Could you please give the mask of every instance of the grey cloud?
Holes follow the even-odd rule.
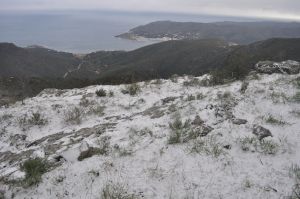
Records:
[[[108,9],[132,11],[151,11],[176,12],[198,14],[204,14],[223,15],[236,16],[257,17],[283,19],[296,20],[300,20],[300,0],[0,0],[0,9],[4,10],[17,9],[98,9]]]

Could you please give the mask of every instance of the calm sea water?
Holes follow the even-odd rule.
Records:
[[[132,50],[155,42],[151,41],[133,41],[116,38],[114,36],[125,32],[134,27],[154,21],[161,20],[186,21],[209,22],[216,21],[233,20],[237,21],[242,19],[207,16],[157,13],[134,13],[124,12],[102,11],[66,11],[22,12],[4,12],[0,13],[0,42],[11,42],[23,47],[31,45],[39,45],[58,50],[76,53],[86,53],[101,50]]]

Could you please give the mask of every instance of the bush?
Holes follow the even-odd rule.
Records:
[[[191,101],[196,100],[196,97],[192,95],[188,95],[187,100],[187,101]]]
[[[107,95],[105,90],[104,89],[100,89],[95,92],[98,97],[105,97]]]
[[[109,97],[113,97],[114,96],[114,92],[113,91],[109,91]]]
[[[93,106],[89,108],[88,112],[89,114],[93,114],[99,116],[103,116],[104,114],[105,106],[96,105],[98,106]]]
[[[300,197],[300,167],[298,165],[294,164],[289,168],[289,176],[294,179],[295,183],[293,187],[291,196],[288,198],[293,199],[299,199]]]
[[[240,91],[243,95],[245,93],[249,85],[249,82],[243,81],[240,89]]]
[[[141,91],[141,89],[139,85],[134,83],[135,84],[127,85],[124,90],[123,88],[121,91],[123,94],[128,94],[132,96],[136,95],[137,93]]]
[[[279,144],[271,140],[259,140],[258,138],[254,137],[247,137],[239,139],[239,142],[243,151],[254,151],[268,155],[273,155],[277,153],[279,149]]]
[[[209,155],[215,158],[216,158],[222,155],[224,155],[227,153],[224,151],[224,147],[219,143],[217,141],[215,137],[216,136],[211,136],[207,137],[195,140],[192,145],[190,149],[190,152],[193,153],[197,153]]]
[[[223,71],[219,70],[213,70],[215,71],[211,71],[210,74],[210,85],[217,85],[224,84],[225,82],[225,76]]]
[[[104,186],[101,193],[101,199],[139,199],[140,197],[133,193],[130,193],[128,189],[125,185],[118,183],[114,184],[110,183]]]
[[[273,116],[271,115],[267,115],[269,116],[265,119],[266,123],[278,125],[283,125],[287,124],[287,123],[281,120],[277,119]]]
[[[75,124],[80,124],[82,121],[82,110],[77,107],[75,107],[65,112],[64,116],[65,120],[66,123]]]
[[[298,103],[300,103],[300,92],[298,92],[293,96],[293,100]]]
[[[48,122],[49,121],[40,114],[42,113],[37,112],[33,112],[31,116],[29,116],[26,114],[17,119],[18,123],[21,128],[26,129],[30,128],[32,126],[43,126],[47,124]]]
[[[47,166],[46,162],[39,158],[34,158],[36,159],[31,159],[27,160],[21,165],[21,169],[25,171],[25,177],[24,182],[26,186],[30,186],[38,184],[42,179],[42,174],[46,172],[47,170]]]
[[[28,123],[31,125],[35,125],[42,126],[47,124],[48,123],[47,119],[43,118],[43,117],[39,112],[35,112],[31,114],[33,115],[29,118]]]

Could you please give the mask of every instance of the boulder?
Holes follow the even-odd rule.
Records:
[[[191,124],[193,125],[200,126],[204,124],[204,121],[199,117],[201,116],[197,115]]]
[[[255,125],[253,129],[253,134],[257,136],[259,140],[261,140],[265,138],[271,136],[272,138],[272,133],[270,132],[271,131],[261,126],[257,125]]]
[[[294,74],[298,74],[300,71],[300,63],[296,61],[288,60],[286,61],[280,62],[264,61],[258,62],[255,66],[255,70],[259,72],[259,73],[263,73],[270,74],[275,73]]]
[[[233,120],[232,118],[232,123],[238,125],[246,124],[247,122],[248,121],[244,119],[240,119],[234,118]]]

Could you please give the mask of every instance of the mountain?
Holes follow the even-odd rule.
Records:
[[[175,74],[181,75],[185,74],[190,75],[200,75],[215,70],[222,71],[224,78],[243,78],[249,71],[253,69],[256,63],[263,60],[278,61],[293,60],[300,61],[300,39],[295,38],[291,39],[274,38],[268,40],[257,42],[247,45],[237,45],[231,46],[226,42],[219,40],[212,39],[198,40],[183,40],[162,42],[145,47],[129,52],[121,52],[107,57],[98,59],[99,56],[88,57],[85,65],[84,63],[81,71],[83,75],[88,68],[99,68],[100,72],[93,76],[97,78],[97,83],[108,84],[114,84],[160,78],[168,78]],[[96,63],[95,65],[90,63]]]
[[[70,53],[60,52],[37,46],[33,46],[25,48],[18,47],[11,43],[0,43],[0,77],[11,77],[9,76],[25,78],[26,77],[62,77],[67,71],[75,69],[78,65],[81,62],[79,58]]]
[[[45,88],[57,88],[61,89],[72,88],[77,88],[97,84],[118,84],[135,82],[161,78],[170,78],[173,74],[182,75],[199,75],[211,72],[219,79],[214,83],[221,83],[225,79],[242,79],[252,70],[257,62],[266,60],[275,61],[282,61],[291,60],[300,61],[300,39],[283,39],[278,38],[253,43],[248,45],[231,45],[224,41],[215,39],[195,40],[183,40],[162,42],[148,46],[132,51],[127,52],[123,51],[102,51],[89,54],[79,57],[69,53],[57,52],[52,50],[41,48],[21,48],[11,44],[1,44],[0,59],[0,98],[1,96],[0,104],[6,104],[11,99],[21,99],[25,97],[36,95]]]
[[[296,38],[300,37],[300,23],[292,22],[288,23],[284,22],[224,22],[206,23],[186,22],[156,21],[158,22],[153,22],[146,25],[136,27],[132,29],[127,33],[122,34],[117,36],[118,37],[128,39],[135,39],[139,37],[161,39],[166,38],[179,40],[184,39],[205,39],[214,38],[221,39],[228,42],[233,42],[239,44],[247,44],[267,39],[276,37],[285,38]]]

